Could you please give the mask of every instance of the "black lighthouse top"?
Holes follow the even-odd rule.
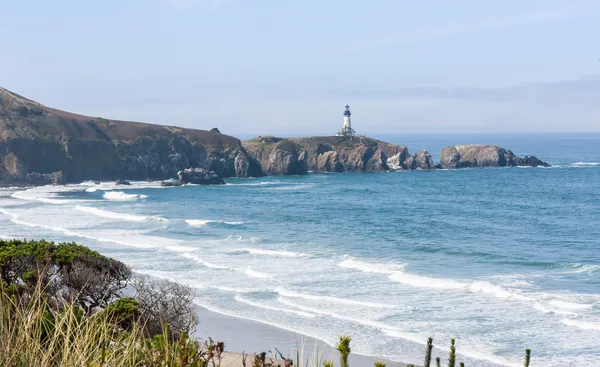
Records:
[[[345,108],[344,114],[342,115],[346,116],[350,116],[351,114],[350,110],[350,106],[348,105],[346,105]]]

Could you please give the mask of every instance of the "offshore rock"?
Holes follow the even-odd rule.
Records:
[[[437,168],[437,167],[432,158],[429,152],[425,150],[421,150],[405,160],[404,163],[404,168],[414,170],[416,169],[425,170],[432,170]]]
[[[226,184],[223,180],[218,174],[213,171],[202,168],[189,168],[182,171],[178,172],[178,176],[180,184],[190,184],[207,185],[211,185]]]
[[[523,166],[530,166],[534,167],[541,166],[547,167],[549,164],[540,160],[535,157],[527,157],[521,158],[517,156],[511,151],[495,145],[458,145],[453,147],[447,147],[442,150],[440,157],[440,164],[445,168],[453,169],[457,168],[476,167],[500,167]]]
[[[117,179],[119,180],[116,180],[115,185],[124,185],[128,186],[132,184],[129,181],[121,179]]]

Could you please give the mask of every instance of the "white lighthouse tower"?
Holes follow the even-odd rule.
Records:
[[[346,104],[344,114],[343,112],[344,118],[343,131],[349,131],[352,129],[351,126],[351,117],[350,106]]]
[[[356,132],[352,129],[351,122],[351,117],[350,106],[346,104],[344,114],[343,112],[344,118],[343,129],[336,135],[340,136],[354,136]]]

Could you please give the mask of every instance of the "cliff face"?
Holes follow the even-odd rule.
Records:
[[[512,151],[493,145],[458,145],[451,147],[447,147],[442,150],[440,157],[440,163],[443,167],[451,169],[471,167],[506,167],[517,166],[546,167],[550,165],[532,156],[527,156],[522,158],[515,155]]]
[[[391,144],[365,137],[343,137],[339,136],[292,138],[261,137],[242,142],[233,137],[222,134],[216,128],[209,131],[103,119],[69,113],[47,107],[4,89],[0,88],[0,184],[39,184],[75,182],[85,180],[113,180],[118,178],[159,180],[178,177],[178,172],[193,169],[188,172],[205,175],[194,180],[205,182],[223,182],[213,177],[254,177],[266,175],[304,174],[308,172],[352,172],[448,168],[522,166],[548,166],[536,157],[517,157],[510,150],[490,145],[462,145],[444,148],[441,154],[441,165],[436,165],[428,152],[424,150],[410,155],[406,146]]]
[[[61,183],[91,179],[98,180],[110,180],[122,177],[133,179],[162,179],[176,177],[178,171],[192,167],[211,169],[223,177],[245,177],[262,175],[260,167],[247,153],[237,138],[214,132],[140,123],[110,120],[79,115],[52,109],[0,88],[0,181],[37,184],[47,182]]]
[[[304,174],[308,172],[345,172],[386,171],[392,169],[406,169],[404,162],[409,156],[407,147],[383,142],[373,139],[362,137],[353,138],[334,136],[322,137],[294,138],[285,139],[273,137],[262,137],[242,142],[243,147],[260,165],[264,173],[268,175],[279,174]]]

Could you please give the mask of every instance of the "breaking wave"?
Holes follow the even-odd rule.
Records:
[[[338,266],[344,268],[354,269],[369,273],[392,274],[401,271],[404,267],[403,265],[395,264],[370,263],[366,262],[359,261],[352,259],[346,259],[339,263]]]
[[[241,221],[234,221],[212,220],[202,220],[189,219],[184,221],[190,226],[193,227],[201,227],[206,226],[212,224],[224,224],[233,226],[242,225],[245,223]]]
[[[243,248],[236,251],[236,252],[241,253],[246,253],[260,255],[270,256],[289,257],[310,257],[311,255],[304,253],[295,252],[282,250],[278,251],[276,250],[270,250],[250,248]]]
[[[370,307],[373,308],[393,308],[397,307],[393,305],[371,302],[354,300],[329,296],[325,296],[305,294],[289,290],[282,287],[277,287],[274,291],[280,295],[280,296],[290,298],[298,298],[310,300],[315,301],[323,301],[333,303],[339,303],[349,305]]]
[[[309,318],[314,318],[317,316],[311,313],[300,311],[283,308],[280,308],[262,304],[257,303],[247,299],[239,295],[236,295],[235,298],[236,301],[247,304],[251,306],[269,310],[280,312],[290,313]]]
[[[272,276],[268,274],[254,270],[250,268],[246,268],[243,272],[247,275],[251,277],[265,279],[272,278]]]
[[[589,330],[595,330],[600,331],[600,322],[596,322],[582,321],[570,319],[563,319],[561,322],[565,325],[580,328],[578,329]]]
[[[122,213],[114,212],[101,209],[93,207],[80,206],[76,206],[75,210],[95,215],[101,217],[111,219],[128,221],[135,222],[155,221],[160,222],[168,222],[168,219],[156,216],[144,216]]]
[[[135,201],[139,199],[144,199],[148,197],[146,195],[132,194],[127,194],[121,191],[110,191],[103,194],[103,198],[107,200],[116,201]]]

